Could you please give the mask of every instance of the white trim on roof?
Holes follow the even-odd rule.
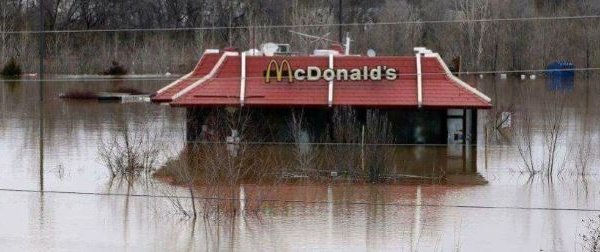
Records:
[[[181,77],[175,81],[158,90],[158,91],[155,93],[160,94],[165,91],[178,84],[184,80],[192,76],[193,72],[194,73],[196,69],[195,67],[191,72]]]
[[[244,106],[245,97],[246,85],[246,52],[242,52],[241,57],[241,68],[240,87],[240,105],[243,106]]]
[[[189,73],[181,77],[175,81],[164,87],[158,90],[156,93],[159,94],[174,86],[178,84],[182,81],[192,76],[192,75],[200,65],[200,64],[202,61],[202,60],[206,54],[218,54],[220,51],[217,49],[207,49],[203,54],[200,59],[197,63],[193,70]]]
[[[455,82],[462,87],[466,89],[470,92],[474,94],[483,100],[489,103],[491,102],[491,98],[490,98],[478,90],[460,79],[452,74],[448,67],[442,59],[440,55],[437,53],[427,53],[423,56],[426,57],[431,57],[436,58],[442,67],[443,67],[446,74],[451,80]]]
[[[195,88],[201,84],[214,77],[214,76],[221,66],[227,57],[232,56],[239,56],[239,53],[235,52],[224,52],[222,56],[220,58],[218,62],[217,62],[209,73],[197,81],[175,94],[172,98],[172,100],[174,100],[178,98],[182,95],[186,93]]]
[[[334,83],[333,78],[329,81],[328,88],[328,106],[331,107],[333,106],[333,101]],[[334,69],[334,56],[333,54],[329,54],[329,69]]]
[[[422,70],[421,57],[421,53],[417,53],[416,56],[417,79],[417,103],[419,108],[423,107],[422,106],[423,99],[422,82]]]

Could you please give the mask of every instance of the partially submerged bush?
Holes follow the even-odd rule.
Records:
[[[115,61],[112,61],[111,65],[108,69],[103,72],[104,75],[113,75],[117,76],[122,75],[126,75],[128,71],[127,70],[124,66],[120,65],[119,62]]]
[[[21,75],[22,73],[21,67],[20,66],[15,59],[16,58],[11,58],[6,65],[5,65],[0,74],[5,77],[17,77]]]
[[[159,141],[160,133],[153,130],[157,128],[153,121],[147,122],[130,123],[121,118],[120,126],[115,132],[111,132],[109,136],[102,138],[101,142],[98,147],[98,151],[100,160],[109,170],[112,177],[136,177],[142,175],[146,175],[151,173],[159,160],[162,146],[161,142]]]

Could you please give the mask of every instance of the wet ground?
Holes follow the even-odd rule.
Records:
[[[99,155],[99,145],[124,128],[134,128],[142,126],[156,136],[155,143],[170,149],[156,158],[159,164],[178,153],[183,144],[185,111],[155,104],[139,103],[126,104],[60,100],[59,94],[70,90],[107,91],[122,88],[133,88],[152,92],[170,81],[142,80],[89,81],[85,79],[45,82],[43,169],[40,173],[38,81],[0,82],[0,246],[3,251],[136,251],[273,250],[440,251],[584,251],[585,242],[580,236],[590,231],[583,220],[600,215],[598,173],[599,169],[600,119],[598,78],[590,80],[576,80],[573,85],[551,83],[542,79],[505,81],[489,79],[475,80],[495,102],[495,109],[481,114],[477,156],[477,171],[488,183],[484,185],[438,185],[429,183],[404,185],[286,185],[258,188],[252,185],[243,185],[236,191],[242,198],[258,190],[270,192],[263,197],[274,202],[261,207],[258,213],[238,214],[231,218],[191,221],[176,210],[172,195],[180,195],[179,203],[188,206],[185,190],[151,179],[140,179],[133,183],[111,178]],[[514,111],[511,127],[501,128],[496,120],[503,111]],[[531,163],[540,174],[530,180],[525,163]],[[543,174],[547,166],[552,159],[554,170],[551,181]],[[556,146],[553,152],[548,151],[549,146]],[[38,192],[43,186],[44,194]]]

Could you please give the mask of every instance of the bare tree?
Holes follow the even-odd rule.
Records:
[[[148,175],[155,170],[156,166],[161,159],[162,149],[164,145],[161,142],[161,131],[156,128],[152,121],[145,120],[133,123],[122,118],[126,115],[121,114],[118,118],[119,124],[117,131],[102,139],[98,148],[99,158],[109,170],[112,177],[116,177],[131,176],[136,177],[142,175]]]
[[[304,50],[304,53],[311,53],[313,49],[320,48],[327,48],[330,43],[326,39],[330,39],[330,35],[332,35],[330,27],[324,26],[308,26],[306,25],[319,24],[329,24],[334,22],[334,7],[332,1],[327,1],[326,5],[314,6],[308,5],[302,1],[294,0],[293,3],[291,18],[291,22],[299,27],[293,29],[297,32],[301,32],[306,34],[326,38],[324,39],[317,39],[308,37],[300,36],[295,37],[294,39],[297,43],[295,44],[299,50]]]
[[[308,1],[296,0],[283,0],[276,3],[272,0],[206,1],[173,0],[163,1],[54,0],[45,2],[46,29],[129,29],[199,27],[216,28],[205,30],[145,32],[99,32],[80,34],[60,33],[48,34],[48,68],[57,73],[99,73],[112,59],[123,63],[136,73],[188,72],[196,62],[203,49],[230,46],[246,49],[267,42],[291,43],[295,51],[309,52],[316,48],[330,47],[328,40],[318,40],[290,35],[289,29],[334,40],[332,34],[339,32],[331,24],[337,23],[337,0]],[[466,70],[517,70],[541,68],[556,59],[571,59],[576,65],[594,68],[600,63],[597,59],[600,50],[593,42],[600,39],[600,30],[596,19],[478,22],[479,19],[545,16],[591,15],[600,13],[600,5],[593,0],[565,1],[551,8],[541,7],[530,1],[511,0],[507,1],[492,0],[412,1],[375,0],[364,2],[356,1],[344,2],[342,22],[355,23],[343,27],[343,31],[349,31],[354,41],[352,48],[353,53],[363,53],[369,48],[377,49],[382,54],[398,54],[411,53],[411,47],[422,45],[432,48],[449,59],[460,58]],[[1,2],[0,30],[31,30],[38,25],[38,1],[13,0]],[[12,55],[20,60],[26,72],[36,71],[37,43],[36,34],[0,33],[0,61]],[[456,23],[419,23],[420,20],[444,20],[463,21]],[[385,22],[415,21],[409,24],[385,24]],[[265,26],[282,24],[294,26],[270,28]],[[242,28],[250,25],[257,28]]]
[[[464,35],[466,43],[463,44],[464,48],[462,52],[466,51],[466,58],[471,60],[467,64],[468,69],[479,70],[480,65],[484,51],[484,45],[488,29],[488,23],[484,22],[466,22],[464,23],[460,23],[460,29],[467,32]],[[458,11],[456,15],[459,20],[473,20],[486,19],[490,17],[490,0],[455,0],[454,2],[456,10]]]
[[[308,177],[310,172],[316,170],[318,157],[317,152],[313,144],[315,139],[311,134],[308,128],[303,109],[299,110],[292,110],[289,125],[290,132],[294,143],[293,153],[295,160],[294,159],[296,165],[294,171],[300,172],[300,175]]]
[[[520,88],[519,96],[520,103],[518,106],[520,110],[515,121],[515,140],[519,153],[527,172],[530,176],[534,176],[539,172],[534,157],[534,152],[535,138],[533,113],[530,108],[534,106],[529,98],[532,92],[531,87],[525,86]]]
[[[346,174],[348,178],[356,178],[362,171],[360,159],[361,147],[360,145],[362,133],[360,125],[361,125],[358,121],[356,110],[350,107],[336,107],[333,111],[331,122],[333,123],[329,126],[329,131],[332,132],[331,138],[335,144],[327,147],[328,155],[330,158],[327,166],[334,170],[333,171]]]
[[[363,149],[365,144],[367,144],[363,157],[368,167],[368,182],[381,182],[389,173],[389,171],[392,165],[394,150],[394,146],[390,145],[394,143],[394,136],[392,130],[392,125],[384,111],[376,110],[367,110],[365,127]]]

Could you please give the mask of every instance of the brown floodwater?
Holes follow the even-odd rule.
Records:
[[[43,171],[40,172],[38,81],[0,81],[0,247],[2,251],[200,251],[212,250],[263,251],[312,250],[325,251],[585,251],[582,236],[590,231],[582,220],[599,216],[600,210],[598,174],[600,170],[600,103],[600,78],[576,80],[573,85],[551,83],[544,80],[497,80],[490,78],[472,80],[496,103],[493,110],[480,112],[478,143],[475,160],[476,177],[487,183],[419,183],[378,185],[334,183],[273,185],[259,187],[249,184],[236,186],[231,197],[241,209],[252,207],[236,198],[249,198],[259,194],[268,202],[256,210],[233,214],[226,218],[192,221],[181,214],[176,205],[189,208],[186,190],[151,178],[141,178],[131,182],[112,178],[99,155],[99,146],[124,129],[143,129],[155,136],[150,144],[161,147],[161,154],[155,156],[158,167],[184,149],[185,110],[147,103],[101,103],[94,101],[60,100],[59,94],[69,91],[108,91],[127,87],[152,92],[167,84],[165,80],[107,80],[71,79],[45,83]],[[528,162],[543,172],[550,159],[555,170],[549,181],[543,173],[531,179],[526,172]],[[513,111],[512,127],[490,127],[497,117],[503,111]],[[474,174],[457,174],[451,179],[469,181]],[[209,195],[215,188],[199,188],[196,196]],[[424,151],[427,159],[434,152]],[[555,145],[553,153],[547,149]],[[35,192],[43,188],[44,193]]]

